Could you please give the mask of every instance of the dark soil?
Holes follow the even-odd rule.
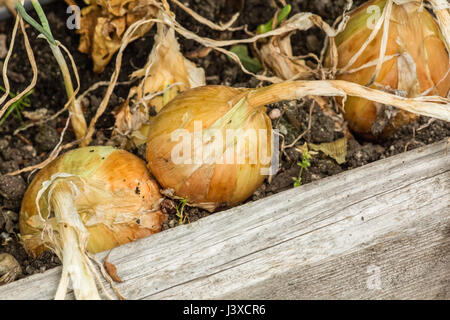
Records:
[[[28,173],[17,176],[5,176],[9,172],[44,161],[58,142],[67,118],[66,114],[44,125],[32,127],[14,136],[14,131],[25,123],[11,115],[0,129],[0,253],[7,252],[13,255],[22,266],[22,277],[32,274],[42,272],[59,264],[58,258],[51,253],[45,253],[37,259],[32,259],[24,250],[19,241],[18,216],[23,195],[32,176]],[[347,161],[342,165],[321,153],[313,156],[310,169],[303,171],[302,184],[316,180],[415,148],[445,139],[450,136],[450,124],[440,121],[429,122],[427,118],[420,118],[417,122],[404,127],[388,140],[376,144],[352,139],[348,143]],[[38,82],[30,98],[31,104],[28,111],[45,108],[48,115],[53,114],[65,106],[66,98],[59,70],[45,41],[37,38],[37,32],[29,27],[28,32],[39,68]],[[190,7],[207,18],[217,22],[229,20],[233,13],[243,5],[243,11],[236,25],[248,24],[248,30],[254,30],[259,24],[267,22],[275,12],[270,1],[248,0],[221,1],[203,0],[190,0]],[[75,32],[66,28],[66,4],[61,0],[45,8],[56,39],[60,41],[70,50],[76,62],[81,80],[81,93],[97,82],[109,80],[114,66],[114,59],[102,74],[93,74],[91,59],[77,51],[79,37]],[[244,73],[223,55],[211,51],[207,57],[193,60],[206,71],[208,84],[223,84],[238,87],[255,87],[261,83]],[[274,109],[281,111],[282,116],[272,122],[286,137],[287,145],[308,128],[311,101],[299,101],[279,103],[268,107],[268,112]],[[301,154],[292,147],[282,155],[280,172],[269,182],[263,184],[248,201],[253,201],[293,187],[293,178],[298,176],[300,169],[296,162],[301,161]],[[119,81],[127,81],[130,74],[144,65],[152,47],[154,30],[144,37],[129,45],[125,52]],[[331,142],[343,136],[342,132],[335,131],[334,120],[322,113],[319,107],[314,107],[311,120],[311,130],[296,144]],[[120,147],[124,145],[122,140],[111,139],[111,130],[115,120],[111,112],[127,95],[129,86],[121,85],[116,88],[108,109],[97,124],[97,131],[93,145],[109,144]],[[14,92],[19,92],[25,88],[31,79],[31,69],[28,64],[22,38],[20,34],[16,40],[16,48],[9,64],[11,87]],[[343,11],[346,0],[323,0],[319,1],[301,0],[292,0],[292,14],[302,11],[309,11],[320,14],[328,23],[332,23]],[[323,33],[316,28],[306,32],[299,32],[292,37],[294,53],[299,55],[311,52],[319,55],[324,39]],[[247,37],[243,32],[216,32],[200,25],[182,11],[174,7],[177,18],[185,27],[204,36],[217,39]],[[103,87],[88,95],[82,105],[89,121],[103,97],[105,88]],[[167,199],[164,206],[169,214],[169,219],[164,228],[170,228],[180,224],[175,209],[176,204]],[[205,211],[195,208],[186,208],[185,213],[190,223],[209,214]],[[13,24],[12,20],[0,21],[0,35],[5,35],[9,45]],[[200,47],[192,40],[179,39],[183,52],[188,53]],[[64,138],[64,142],[74,141],[73,132],[69,129]],[[131,151],[143,158],[145,149],[141,147]]]

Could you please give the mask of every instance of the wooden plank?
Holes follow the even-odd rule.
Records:
[[[359,168],[204,218],[192,224],[175,228],[118,248],[111,253],[110,261],[115,264],[124,283],[116,285],[128,299],[297,299],[349,298],[450,299],[450,158],[446,153],[447,145],[444,141]],[[0,287],[0,299],[52,299],[60,277],[60,267],[31,277]],[[101,253],[97,258],[102,259],[105,254]]]

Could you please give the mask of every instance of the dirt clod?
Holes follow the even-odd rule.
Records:
[[[4,175],[0,177],[0,195],[5,198],[11,200],[20,200],[23,196],[26,190],[27,186],[24,180],[21,176],[10,176]]]
[[[34,140],[38,149],[45,152],[50,151],[55,147],[59,140],[60,136],[60,135],[56,129],[56,128],[52,127],[48,125],[43,125],[39,127],[39,129],[38,133],[36,136]]]
[[[19,215],[17,213],[10,210],[1,210],[0,213],[0,228],[2,228],[8,233],[13,233],[15,228],[17,227],[17,223],[19,219]]]

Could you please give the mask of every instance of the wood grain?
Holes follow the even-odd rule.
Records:
[[[113,250],[108,260],[116,266],[123,283],[116,285],[127,299],[381,299],[450,299],[450,156],[446,155],[447,142],[442,142],[396,156],[356,169],[210,216],[191,224],[171,229]],[[52,299],[58,283],[61,268],[55,269],[0,287],[0,299]],[[102,259],[107,253],[100,253],[97,258]]]

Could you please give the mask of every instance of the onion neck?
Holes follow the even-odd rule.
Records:
[[[247,101],[251,106],[256,107],[279,102],[286,100],[295,100],[310,96],[341,96],[345,95],[341,88],[338,81],[302,81],[288,81],[275,84],[265,87],[256,89],[249,93],[247,97]]]
[[[279,102],[285,100],[293,100],[301,98],[296,93],[298,85],[296,81],[287,81],[256,89],[252,91],[248,94],[247,99],[248,103],[253,107],[260,107],[265,105]]]
[[[88,258],[86,254],[86,248],[89,235],[76,210],[71,189],[65,182],[59,182],[54,188],[51,194],[51,202],[55,213],[55,217],[58,227],[59,238],[57,250],[62,260],[63,268],[61,279],[55,297],[56,300],[63,300],[65,297],[70,277],[76,299],[81,300],[99,300],[100,296],[97,289],[94,277],[90,268]]]
[[[447,99],[439,97],[422,97],[416,99],[410,98],[405,98],[379,90],[372,89],[352,82],[337,80],[319,80],[315,81],[288,81],[271,85],[266,87],[252,90],[247,96],[247,100],[250,105],[255,108],[263,105],[275,103],[286,100],[295,100],[310,96],[342,96],[340,97],[352,96],[361,98],[386,105],[390,105],[409,112],[448,121],[450,121],[450,104]]]

